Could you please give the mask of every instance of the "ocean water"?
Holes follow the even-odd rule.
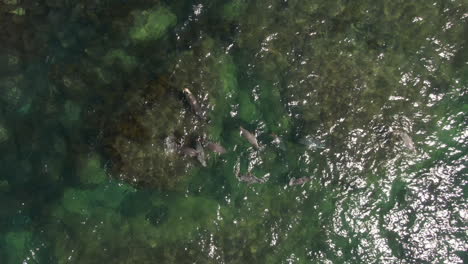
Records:
[[[465,0],[370,1],[320,0],[202,0],[198,1],[116,0],[0,0],[0,263],[468,263],[467,223],[468,67],[468,6]],[[199,144],[204,148],[206,167],[194,157],[182,155],[183,148],[195,148]],[[240,133],[241,126],[255,135],[260,148],[253,147]],[[199,103],[200,111],[194,111],[183,91],[187,87]],[[208,142],[216,142],[226,149],[225,155],[208,151]]]

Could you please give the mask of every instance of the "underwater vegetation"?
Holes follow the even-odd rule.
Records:
[[[0,263],[462,263],[466,262],[467,182],[466,176],[468,57],[466,38],[468,13],[465,1],[345,1],[339,0],[235,1],[116,1],[0,0],[0,183]]]

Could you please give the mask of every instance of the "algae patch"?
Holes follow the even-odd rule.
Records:
[[[138,42],[141,41],[156,40],[160,38],[167,32],[168,28],[176,24],[177,18],[170,10],[164,7],[158,7],[149,10],[137,11],[133,11],[132,14],[134,18],[134,24],[130,31],[130,35],[131,39]]]
[[[134,57],[127,54],[124,50],[120,49],[114,49],[110,51],[109,51],[104,58],[105,63],[109,65],[113,65],[114,64],[118,65],[123,68],[126,72],[129,72],[133,70],[138,64],[137,59]]]
[[[87,159],[82,162],[83,163],[81,167],[78,172],[79,178],[80,178],[80,182],[84,184],[99,184],[103,182],[106,178],[106,173],[102,166],[100,157],[96,154],[91,154]]]
[[[8,130],[4,127],[2,123],[0,123],[0,144],[8,140],[9,139],[9,135]]]

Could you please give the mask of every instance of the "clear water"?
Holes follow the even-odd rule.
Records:
[[[1,0],[0,13],[0,263],[467,263],[467,159],[468,65],[467,35],[468,5],[464,0],[445,1],[295,0],[118,1]],[[193,147],[198,140],[218,142],[229,151],[222,156],[207,151],[207,167],[203,167],[193,158],[183,156],[172,150],[167,138],[173,138],[181,145]],[[202,106],[203,118],[195,116],[181,90],[189,88]],[[237,179],[236,170],[260,178],[268,176],[267,183],[250,185]],[[239,134],[240,125],[255,134],[261,147],[257,151]],[[289,181],[307,176],[310,181],[302,185],[288,186]],[[274,143],[276,134],[282,143]]]

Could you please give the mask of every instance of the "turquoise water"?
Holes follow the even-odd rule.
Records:
[[[273,0],[137,1],[112,0],[42,1],[0,0],[0,263],[467,263],[467,161],[468,65],[467,34],[468,6],[466,1]],[[195,158],[181,155],[178,149],[216,141],[227,149],[227,154],[207,153],[206,168]],[[195,114],[182,90],[188,87],[202,107],[201,118]],[[241,126],[256,135],[260,148],[256,149],[239,133]],[[237,177],[250,174],[267,182],[250,184]],[[302,178],[308,182],[292,186],[287,183]]]

